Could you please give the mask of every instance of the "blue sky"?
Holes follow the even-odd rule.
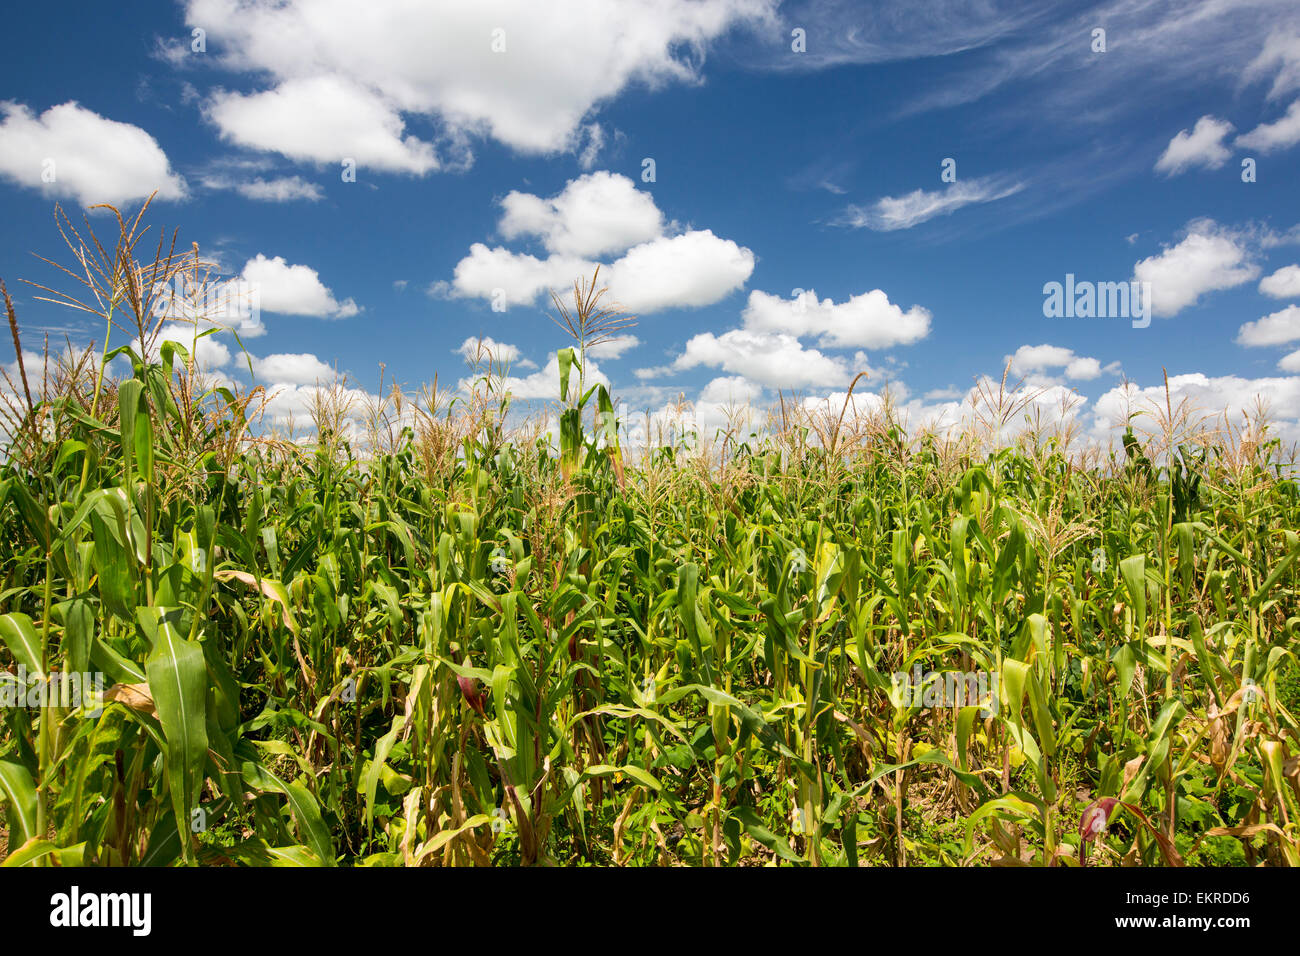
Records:
[[[51,212],[110,200],[129,210],[159,189],[149,218],[261,288],[263,334],[244,338],[276,418],[304,411],[309,390],[338,370],[356,389],[375,391],[380,363],[405,386],[465,377],[464,342],[482,335],[514,360],[512,386],[522,401],[554,395],[553,352],[566,343],[547,316],[547,294],[600,262],[614,296],[638,317],[634,337],[593,360],[630,411],[659,410],[683,392],[705,428],[721,423],[728,402],[771,403],[780,389],[836,405],[856,372],[869,371],[857,399],[871,409],[887,381],[909,425],[950,425],[969,413],[976,379],[1001,375],[1005,362],[1045,408],[1077,394],[1073,416],[1085,433],[1104,439],[1115,419],[1155,397],[1167,367],[1175,393],[1207,412],[1239,413],[1261,395],[1285,438],[1300,439],[1300,11],[1293,2],[926,3],[778,3],[773,0],[699,0],[481,3],[191,0],[107,9],[35,4],[11,11],[0,101],[0,273],[14,294],[30,348],[44,329],[84,346],[100,329],[34,297],[21,278],[50,283],[57,276],[30,253],[66,260]],[[1069,274],[1090,282],[1149,282],[1154,317],[1140,329],[1126,317],[1046,318],[1043,286]],[[213,374],[247,382],[234,341],[221,332],[203,355]],[[343,181],[343,159],[355,159],[356,182]],[[955,182],[941,178],[945,158],[955,160]]]

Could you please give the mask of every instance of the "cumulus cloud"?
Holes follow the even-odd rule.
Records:
[[[669,368],[673,371],[681,371],[701,366],[718,368],[772,388],[826,387],[847,384],[851,376],[848,363],[842,358],[828,356],[817,350],[804,348],[795,336],[786,333],[758,332],[746,329],[734,329],[718,335],[708,332],[697,334],[687,341],[684,351]],[[639,376],[650,377],[666,370],[645,369],[637,372]]]
[[[191,355],[200,371],[210,371],[224,367],[230,362],[231,352],[225,343],[220,340],[220,332],[197,337],[205,331],[201,325],[197,331],[194,325],[170,322],[162,324],[153,340],[146,359],[155,363],[160,359],[162,343],[175,342],[183,346]],[[141,342],[136,337],[132,342],[132,348],[139,354]]]
[[[1028,432],[1073,429],[1079,444],[1104,447],[1115,445],[1129,422],[1140,435],[1155,437],[1166,401],[1165,382],[1147,387],[1128,381],[1107,390],[1093,403],[1065,384],[1024,384],[1002,390],[997,377],[985,375],[968,391],[946,388],[915,399],[903,383],[895,381],[876,391],[858,387],[850,397],[843,387],[802,397],[799,407],[809,415],[842,419],[848,429],[877,420],[886,412],[912,437],[928,432],[944,440],[978,439],[985,447],[1009,444]],[[1237,376],[1210,377],[1198,372],[1171,376],[1167,384],[1174,405],[1186,402],[1194,421],[1202,419],[1211,426],[1225,414],[1237,425],[1263,408],[1274,427],[1273,433],[1289,441],[1300,439],[1300,376],[1251,379]],[[691,404],[668,403],[650,416],[652,437],[662,442],[666,431],[675,436],[695,429],[705,436],[716,433],[717,427],[736,425],[738,406],[752,405],[742,422],[754,422],[764,394],[758,384],[740,375],[712,380]],[[1019,409],[998,426],[990,401]],[[1300,351],[1281,361],[1284,372],[1300,369]],[[1134,412],[1147,413],[1130,419]]]
[[[959,399],[965,393],[961,390],[952,385],[926,391],[923,396],[924,401],[947,401]]]
[[[1268,346],[1287,343],[1300,339],[1300,306],[1293,305],[1255,321],[1245,323],[1240,327],[1236,341],[1241,345],[1249,347]]]
[[[740,376],[714,378],[701,389],[697,401],[701,403],[722,405],[751,402],[756,401],[762,394],[762,387]]]
[[[1189,225],[1187,237],[1173,247],[1167,246],[1161,254],[1138,261],[1134,268],[1134,280],[1150,282],[1152,311],[1158,316],[1170,316],[1195,303],[1205,293],[1234,287],[1253,280],[1261,271],[1253,261],[1244,240],[1209,220],[1199,220]]]
[[[721,431],[730,431],[733,437],[741,440],[759,431],[762,411],[759,401],[763,393],[761,386],[740,376],[725,376],[715,378],[701,388],[692,402],[668,402],[642,416],[624,416],[627,427],[627,445],[634,447],[644,447],[651,443],[658,445],[674,444],[684,436],[693,434],[702,439],[711,440]]]
[[[430,286],[429,293],[435,297],[479,297],[491,301],[495,309],[534,304],[548,289],[553,288],[562,293],[577,277],[590,275],[598,264],[590,260],[565,256],[552,256],[542,259],[529,254],[514,252],[503,247],[490,247],[483,243],[473,243],[468,254],[456,264],[450,284],[439,280]]]
[[[631,334],[624,334],[615,336],[588,348],[587,353],[591,357],[616,359],[621,358],[623,354],[642,344],[640,339],[636,336]]]
[[[1290,441],[1300,437],[1297,421],[1300,417],[1300,377],[1278,377],[1251,379],[1233,375],[1213,377],[1200,373],[1187,373],[1168,377],[1168,400],[1176,406],[1185,401],[1193,414],[1218,418],[1226,414],[1234,424],[1241,425],[1242,415],[1252,415],[1261,403],[1273,420],[1278,435]],[[1164,382],[1144,388],[1130,381],[1110,389],[1093,403],[1095,436],[1104,443],[1121,430],[1133,411],[1149,412],[1132,420],[1134,430],[1151,436],[1159,430],[1159,411],[1165,409],[1167,400]]]
[[[1211,169],[1218,169],[1231,157],[1231,152],[1223,143],[1224,138],[1234,130],[1233,124],[1206,114],[1198,120],[1192,130],[1183,130],[1175,135],[1155,164],[1155,170],[1170,176],[1179,174],[1194,166],[1200,166]]]
[[[783,332],[799,337],[816,336],[819,344],[825,347],[854,347],[880,349],[917,342],[929,334],[931,315],[928,310],[915,305],[905,312],[900,306],[890,302],[885,292],[876,289],[854,296],[839,304],[830,299],[819,300],[815,290],[802,291],[790,300],[756,290],[751,293],[743,315],[745,327],[757,332]]]
[[[1024,345],[1019,347],[1013,355],[1006,356],[1004,361],[1009,363],[1012,374],[1033,378],[1054,369],[1061,369],[1065,378],[1072,380],[1086,381],[1098,378],[1104,371],[1098,359],[1079,355],[1067,348],[1045,344],[1036,346]],[[1115,371],[1115,366],[1108,366],[1106,371]]]
[[[1276,298],[1300,298],[1300,265],[1287,265],[1261,280],[1259,286],[1259,291],[1264,294]]]
[[[996,402],[1001,389],[998,378],[985,375],[970,390],[945,389],[914,399],[902,382],[892,382],[877,391],[856,388],[850,398],[843,387],[803,397],[799,406],[811,416],[843,417],[844,426],[850,428],[876,420],[887,410],[909,436],[931,433],[944,440],[978,438],[985,447],[1010,444],[1029,431],[1076,428],[1076,445],[1113,447],[1129,423],[1140,436],[1156,437],[1166,402],[1165,382],[1146,387],[1130,381],[1114,386],[1092,402],[1064,384],[1027,384],[1007,388],[1000,401],[1020,411],[990,431],[991,400]],[[1197,372],[1168,377],[1169,397],[1175,406],[1185,402],[1194,422],[1199,419],[1212,426],[1225,415],[1237,426],[1262,408],[1273,425],[1272,433],[1288,441],[1300,440],[1300,376],[1281,376],[1252,379],[1238,376],[1211,377]],[[651,415],[651,424],[672,423],[674,436],[696,428],[696,421],[707,421],[710,427],[698,429],[705,437],[729,422],[720,403],[725,397],[738,400],[728,408],[734,419],[737,404],[762,402],[760,386],[738,375],[715,380],[699,392],[697,400],[683,407],[670,403]],[[1285,372],[1300,369],[1300,350],[1279,362]],[[664,435],[651,429],[651,435],[662,442]]]
[[[1285,114],[1274,122],[1259,125],[1253,130],[1237,138],[1236,145],[1240,148],[1257,150],[1263,153],[1268,153],[1289,148],[1300,142],[1300,100],[1295,100]]]
[[[312,428],[312,411],[321,396],[331,394],[331,404],[337,401],[345,410],[342,428],[345,435],[354,440],[360,436],[359,421],[364,414],[367,404],[377,401],[378,397],[361,389],[347,387],[336,384],[305,384],[277,383],[269,389],[269,397],[265,409],[265,416],[274,425],[284,427],[292,423],[295,432],[304,427]]]
[[[638,189],[630,178],[600,170],[569,182],[558,195],[547,199],[513,190],[502,201],[503,215],[498,228],[508,241],[525,235],[538,237],[548,252],[577,257],[590,257],[624,250],[662,235],[664,230],[663,216],[649,193]]]
[[[651,88],[699,81],[702,60],[710,43],[740,23],[772,23],[774,0],[605,0],[599,3],[538,4],[532,0],[503,0],[475,4],[446,0],[369,0],[362,18],[348,0],[187,0],[186,22],[207,29],[209,46],[227,68],[270,80],[270,88],[247,95],[223,94],[210,113],[225,136],[246,145],[322,162],[339,161],[341,148],[352,148],[360,162],[419,174],[438,166],[430,144],[403,133],[403,115],[430,122],[451,138],[486,135],[522,153],[547,154],[580,147],[577,132],[596,109],[634,83]],[[294,113],[294,109],[321,107],[321,127],[312,129],[316,115]],[[321,94],[332,87],[341,97],[332,101]],[[276,129],[278,118],[287,121],[288,129]]]
[[[134,125],[110,120],[72,101],[52,107],[38,117],[24,105],[0,101],[0,174],[21,186],[38,189],[52,196],[72,198],[84,206],[99,203],[121,204],[145,198],[156,190],[160,199],[182,199],[188,194],[185,180],[173,171],[167,156],[152,135]]]
[[[549,254],[544,257],[474,242],[467,256],[456,264],[451,282],[435,282],[429,294],[483,298],[505,307],[534,304],[552,288],[563,294],[578,277],[590,277],[600,263],[594,256],[609,254],[601,267],[600,282],[610,289],[606,304],[616,303],[632,313],[643,314],[666,309],[710,305],[745,284],[754,269],[755,259],[753,252],[708,230],[690,230],[674,235],[650,196],[636,189],[629,178],[601,171],[572,180],[557,196],[547,199],[514,191],[504,199],[500,230],[506,238],[537,237]]]
[[[669,365],[637,369],[635,374],[643,381],[702,366],[724,370],[772,388],[830,388],[848,383],[855,371],[871,371],[863,348],[887,348],[915,343],[929,333],[931,317],[929,311],[917,305],[906,311],[890,302],[885,292],[878,289],[852,297],[841,303],[819,298],[814,290],[796,290],[791,300],[756,290],[752,292],[742,315],[742,327],[717,334],[710,332],[698,334],[687,341],[681,354]],[[821,350],[856,348],[851,359],[826,353]],[[800,340],[814,338],[819,348],[808,348]]]
[[[545,367],[525,376],[507,376],[502,385],[516,400],[529,400],[556,401],[560,399],[560,374],[558,356],[552,352]],[[598,383],[609,387],[611,382],[589,355],[585,372],[585,383],[588,388]],[[476,383],[472,377],[464,377],[458,385],[463,392],[471,391]],[[577,374],[575,370],[569,386],[574,387]]]
[[[949,215],[967,205],[995,201],[1012,195],[1024,188],[1024,184],[999,177],[985,177],[954,182],[939,190],[930,191],[919,189],[899,197],[883,197],[868,206],[848,206],[843,217],[844,224],[855,227],[864,227],[879,231],[891,231],[910,228],[941,215]]]
[[[241,146],[275,152],[295,160],[338,164],[348,158],[363,166],[385,170],[422,174],[439,167],[432,145],[404,132],[404,121],[381,95],[338,76],[316,76],[290,80],[271,90],[251,94],[217,91],[206,107],[205,114],[220,130],[222,137]]]
[[[305,265],[291,265],[282,257],[269,258],[260,253],[245,264],[241,277],[259,291],[261,310],[276,313],[312,316],[323,318],[347,318],[361,311],[351,297],[340,303],[321,281],[317,271]]]
[[[805,398],[801,406],[812,416],[836,420],[843,414],[843,426],[851,428],[877,421],[886,413],[909,435],[932,434],[943,440],[963,440],[975,438],[989,446],[1008,444],[1031,428],[1040,426],[1050,431],[1055,426],[1065,426],[1077,420],[1086,406],[1086,400],[1071,388],[1058,384],[1024,384],[1002,388],[999,378],[980,376],[975,386],[965,391],[946,389],[914,399],[904,383],[894,380],[878,390],[855,389],[850,399],[846,390],[831,391],[828,395]],[[988,406],[990,396],[1000,395],[1006,405],[1020,410],[996,426],[989,424],[999,417]]]
[[[522,351],[515,345],[496,341],[490,337],[467,337],[462,344],[453,351],[473,363],[481,358],[495,362],[525,367],[535,367],[535,363],[523,359]]]
[[[706,306],[718,301],[744,284],[753,272],[756,259],[751,251],[731,240],[718,237],[709,229],[689,231],[677,236],[658,238],[631,248],[608,268],[608,284],[613,298],[626,308],[638,313],[648,313],[670,308]]]
[[[856,421],[868,420],[882,413],[886,406],[886,394],[884,390],[872,392],[862,388],[850,394],[847,390],[833,391],[824,396],[808,396],[803,398],[801,404],[804,409],[823,420],[838,421],[843,414],[843,421],[851,425]],[[895,399],[906,399],[909,390],[901,383],[894,383],[888,394]]]
[[[310,353],[276,353],[261,357],[250,357],[255,377],[276,384],[303,385],[334,382],[338,377],[334,369],[315,355]]]

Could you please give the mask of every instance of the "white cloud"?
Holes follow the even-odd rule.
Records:
[[[718,335],[708,332],[697,334],[687,341],[684,352],[670,367],[676,372],[702,366],[718,368],[772,388],[830,387],[847,384],[851,377],[849,366],[845,359],[828,356],[815,349],[805,349],[795,336],[783,333],[753,331],[745,329],[734,329]],[[642,370],[653,374],[662,370]]]
[[[1262,124],[1250,132],[1237,138],[1236,145],[1240,148],[1257,150],[1266,153],[1289,148],[1300,142],[1300,100],[1295,100],[1282,117],[1272,123]]]
[[[585,171],[594,167],[598,161],[600,152],[605,147],[605,135],[600,123],[592,123],[582,128],[586,138],[586,144],[579,155],[579,164]]]
[[[265,117],[232,110],[215,117],[229,135],[248,144],[323,161],[338,160],[341,145],[332,135],[309,128],[315,117],[288,115],[288,103],[325,107],[324,129],[343,133],[376,132],[370,163],[419,173],[435,167],[432,152],[423,144],[400,139],[402,113],[434,120],[451,138],[483,134],[522,152],[546,154],[577,147],[577,131],[597,108],[634,83],[654,89],[672,82],[695,83],[708,44],[740,23],[772,22],[773,0],[609,0],[547,4],[524,0],[466,3],[450,0],[368,0],[363,18],[348,0],[188,0],[185,22],[208,29],[208,47],[223,57],[225,67],[271,78],[275,91],[301,91],[306,83],[329,82],[348,92],[345,101],[330,102],[292,92],[269,111],[293,124],[280,134]]]
[[[546,365],[541,369],[526,376],[507,376],[504,381],[504,386],[516,400],[560,401],[560,377],[558,357],[552,351]],[[595,362],[589,355],[585,372],[585,383],[588,388],[598,383],[610,387],[610,382]],[[474,378],[466,377],[460,381],[459,386],[462,391],[471,391],[475,383]],[[570,389],[576,386],[578,372],[575,368],[571,374]]]
[[[952,0],[920,5],[913,0],[787,0],[781,11],[786,22],[808,26],[809,52],[790,57],[788,43],[770,43],[773,68],[803,71],[834,63],[868,63],[944,56],[944,81],[919,84],[896,108],[906,115],[933,109],[948,109],[998,94],[997,112],[1014,113],[1041,129],[1044,123],[1070,131],[1092,122],[1149,122],[1150,104],[1197,89],[1223,75],[1235,75],[1258,56],[1265,37],[1292,19],[1293,0],[1104,0],[1063,10],[1061,6],[1026,2],[968,3]],[[1100,25],[1105,27],[1110,51],[1103,56],[1089,53],[1091,31]]]
[[[844,219],[845,224],[856,227],[864,227],[879,231],[890,231],[910,228],[940,215],[948,215],[967,205],[995,201],[1014,194],[1024,188],[1024,184],[993,177],[959,180],[939,190],[931,191],[919,189],[900,197],[882,197],[868,207],[848,206]]]
[[[783,332],[799,337],[818,336],[818,344],[827,347],[854,347],[880,349],[917,342],[929,333],[931,316],[928,310],[916,305],[904,312],[900,306],[890,302],[885,292],[877,289],[850,297],[837,305],[830,298],[819,300],[814,289],[806,291],[788,300],[758,290],[752,291],[742,317],[746,328],[758,332]]]
[[[489,247],[482,243],[473,243],[468,255],[457,263],[450,283],[434,282],[428,292],[435,297],[450,296],[479,297],[492,301],[495,308],[498,296],[505,307],[534,304],[541,295],[552,287],[562,296],[576,278],[591,275],[597,265],[592,261],[575,257],[553,256],[543,259],[527,254],[513,252],[503,247]]]
[[[848,383],[855,372],[870,370],[864,348],[885,348],[913,343],[928,335],[931,313],[917,305],[904,312],[879,289],[852,297],[838,305],[830,299],[819,300],[814,290],[800,291],[790,301],[755,289],[743,313],[743,327],[717,334],[706,331],[687,340],[683,351],[670,365],[638,369],[635,373],[643,381],[702,366],[718,368],[771,388],[830,388]],[[858,347],[851,360],[806,347],[799,339],[814,336],[822,349]]]
[[[287,81],[275,89],[251,94],[222,91],[215,92],[205,112],[227,140],[249,148],[276,152],[295,160],[337,164],[350,158],[363,167],[422,174],[439,167],[432,145],[413,136],[403,136],[404,123],[400,115],[381,96],[342,77],[325,75]]]
[[[954,386],[948,386],[946,387],[930,390],[923,394],[924,401],[946,401],[960,399],[965,393]]]
[[[1277,30],[1269,35],[1261,52],[1246,68],[1243,74],[1243,81],[1247,83],[1253,82],[1277,70],[1268,97],[1271,101],[1300,88],[1300,34]]]
[[[698,402],[722,405],[731,404],[740,404],[756,401],[762,394],[762,387],[739,376],[714,378],[702,388],[698,397]]]
[[[467,337],[462,344],[453,351],[471,362],[476,361],[481,352],[485,359],[490,358],[493,362],[515,365],[521,364],[522,354],[521,350],[513,344],[499,342],[489,337]]]
[[[664,220],[651,195],[638,189],[630,178],[600,170],[569,182],[559,194],[548,199],[516,191],[510,192],[501,203],[504,210],[499,229],[507,240],[529,235],[539,236],[548,252],[566,256],[589,257],[626,250],[634,245],[662,236],[664,229]]]
[[[637,336],[630,334],[616,336],[588,348],[586,353],[593,357],[615,359],[621,358],[623,354],[640,345],[641,341]]]
[[[41,190],[49,195],[71,197],[84,206],[99,203],[121,204],[147,197],[157,189],[159,199],[183,199],[187,194],[186,182],[171,169],[168,158],[154,137],[136,126],[107,119],[73,101],[49,108],[37,118],[25,105],[0,101],[0,174],[22,186]],[[42,177],[52,175],[52,183]]]
[[[1300,298],[1300,265],[1287,265],[1261,280],[1259,286],[1259,291],[1264,294],[1276,298]]]
[[[499,228],[506,237],[538,236],[550,254],[546,258],[474,242],[468,255],[456,264],[451,282],[435,282],[428,290],[434,296],[480,297],[507,307],[534,304],[552,288],[563,297],[577,279],[594,274],[601,253],[623,253],[601,266],[600,282],[610,290],[602,304],[617,305],[634,314],[713,304],[744,284],[754,269],[754,253],[707,230],[690,230],[673,236],[650,195],[636,189],[629,178],[601,171],[573,179],[558,196],[547,199],[514,191],[503,200],[504,213]]]
[[[209,334],[197,339],[195,326],[182,323],[165,323],[160,327],[147,357],[148,361],[159,361],[162,343],[169,341],[181,344],[192,356],[200,370],[209,371],[220,368],[228,364],[231,358],[230,349],[219,339],[220,333]],[[140,348],[139,338],[135,338],[131,341],[133,349],[139,352]],[[202,334],[205,328],[200,327],[197,332]]]
[[[1097,379],[1104,372],[1100,362],[1095,358],[1076,355],[1071,349],[1044,344],[1036,346],[1024,345],[1019,347],[1013,355],[1008,356],[1003,360],[1010,362],[1011,372],[1018,376],[1031,376],[1052,369],[1061,368],[1066,379],[1081,381]]]
[[[1293,305],[1255,321],[1245,323],[1240,328],[1236,340],[1238,344],[1249,347],[1268,346],[1287,343],[1300,339],[1300,305]]]
[[[1260,237],[1260,244],[1262,248],[1269,249],[1292,244],[1300,244],[1300,224],[1296,224],[1280,233],[1270,229],[1263,230]]]
[[[376,401],[377,397],[361,389],[347,387],[337,384],[326,385],[278,383],[269,389],[269,399],[265,408],[265,415],[275,424],[283,426],[292,421],[295,430],[312,427],[312,410],[318,397],[332,394],[331,405],[336,400],[344,406],[343,427],[346,436],[355,439],[359,436],[358,421],[363,414],[367,403]]]
[[[1171,316],[1196,302],[1202,294],[1237,286],[1254,279],[1259,273],[1259,267],[1252,262],[1243,240],[1209,220],[1201,220],[1190,224],[1186,239],[1156,255],[1139,261],[1134,268],[1134,279],[1151,283],[1152,310],[1156,315]]]
[[[679,440],[682,436],[693,433],[704,440],[713,441],[721,430],[733,430],[732,437],[742,441],[760,428],[762,408],[758,404],[763,392],[762,387],[739,376],[727,376],[713,379],[701,389],[693,402],[668,402],[645,416],[627,416],[627,445],[634,447],[644,447],[651,442],[657,445]]]
[[[1220,416],[1226,413],[1235,425],[1240,425],[1243,414],[1252,414],[1260,400],[1264,403],[1278,428],[1276,434],[1290,442],[1299,434],[1296,422],[1300,415],[1300,377],[1280,377],[1249,379],[1237,376],[1209,377],[1200,372],[1170,376],[1168,400],[1175,406],[1186,400],[1189,408],[1196,413]],[[1104,393],[1094,403],[1094,433],[1103,443],[1122,430],[1124,422],[1133,411],[1148,412],[1132,420],[1134,430],[1151,436],[1159,430],[1159,416],[1166,407],[1165,383],[1143,388],[1132,382],[1122,384]]]
[[[296,200],[318,201],[325,195],[319,185],[295,175],[266,178],[255,176],[251,179],[246,178],[248,171],[264,169],[270,163],[226,159],[213,162],[211,171],[201,176],[201,183],[205,188],[215,190],[233,190],[254,201],[281,202]]]
[[[1284,371],[1294,373],[1300,373],[1300,350],[1296,350],[1288,354],[1278,361],[1278,368]]]
[[[317,184],[305,180],[297,176],[291,176],[265,180],[258,178],[250,182],[237,184],[234,188],[247,198],[260,201],[283,202],[298,199],[317,201],[323,197],[323,192]]]
[[[1194,166],[1201,166],[1212,169],[1220,168],[1231,156],[1231,151],[1224,146],[1223,139],[1234,130],[1233,124],[1206,114],[1199,119],[1191,131],[1184,129],[1174,136],[1156,163],[1155,170],[1171,176],[1181,173]]]
[[[678,236],[658,238],[629,249],[626,254],[608,267],[608,282],[612,297],[625,308],[638,313],[648,313],[670,308],[706,306],[716,302],[743,285],[752,273],[755,263],[754,253],[733,241],[717,237],[708,229],[689,231]]]
[[[334,369],[315,355],[310,353],[278,353],[260,357],[250,357],[254,373],[259,378],[269,382],[285,385],[313,385],[333,382],[338,377]]]
[[[911,398],[909,390],[903,382],[891,381],[877,392],[858,387],[849,401],[846,391],[833,391],[828,396],[804,399],[803,408],[814,416],[837,419],[843,411],[845,426],[862,425],[883,413],[887,404],[894,418],[906,433],[914,436],[928,431],[943,440],[959,440],[974,436],[989,445],[1006,445],[1029,429],[1035,418],[1045,427],[1074,422],[1087,402],[1072,389],[1060,384],[1028,384],[1007,387],[1002,397],[1005,405],[1019,409],[998,427],[983,424],[997,417],[988,405],[989,396],[1000,392],[999,379],[982,375],[977,385],[964,392],[954,389],[927,394],[921,399]]]
[[[360,310],[351,298],[338,302],[330,290],[322,283],[316,270],[304,265],[290,265],[281,257],[269,258],[260,253],[244,265],[242,278],[256,287],[259,293],[261,309],[268,312],[329,318],[345,318],[357,314]]]

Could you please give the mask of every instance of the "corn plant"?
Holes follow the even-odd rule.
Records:
[[[709,459],[709,436],[633,449],[609,388],[592,376],[590,346],[630,325],[593,279],[576,283],[572,308],[554,299],[575,344],[560,350],[555,437],[518,427],[503,370],[491,361],[467,393],[390,394],[368,412],[368,441],[344,427],[343,400],[322,393],[310,441],[287,442],[257,423],[263,396],[208,384],[192,359],[197,343],[157,342],[156,281],[201,263],[161,241],[151,262],[136,262],[146,232],[141,217],[121,218],[114,247],[65,229],[86,301],[49,294],[101,317],[106,340],[35,379],[23,365],[18,316],[5,295],[21,374],[6,390],[6,455],[0,475],[0,796],[7,822],[5,865],[1023,865],[1300,864],[1300,663],[1296,659],[1300,494],[1280,446],[1257,431],[1213,430],[1168,404],[1152,439],[1130,427],[1112,459],[1087,462],[1041,434],[1016,447],[998,439],[1023,407],[990,390],[988,419],[965,439],[947,443],[842,409],[823,421],[785,402],[774,427]],[[73,702],[48,692],[64,674],[100,675],[103,689]]]

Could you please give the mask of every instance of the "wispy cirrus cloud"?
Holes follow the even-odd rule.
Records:
[[[1271,33],[1258,56],[1248,64],[1242,76],[1243,84],[1273,76],[1273,81],[1267,94],[1270,101],[1300,88],[1300,30],[1279,29]]]
[[[249,180],[235,180],[218,177],[207,177],[200,181],[205,188],[217,190],[232,190],[251,200],[269,202],[287,202],[295,200],[318,201],[324,196],[323,192],[318,185],[295,175],[269,178],[255,177]]]
[[[808,36],[805,52],[792,57],[784,38],[768,64],[771,69],[806,70],[854,64],[869,64],[952,55],[993,45],[1016,36],[1043,30],[1052,17],[1051,11],[1041,5],[1038,9],[1017,0],[993,0],[977,4],[956,0],[941,0],[919,5],[908,0],[886,0],[868,5],[855,0],[806,0],[782,6],[781,17],[791,28],[802,27]]]
[[[996,93],[1032,93],[1035,108],[1026,113],[1022,96],[1013,96],[1006,110],[1036,123],[1053,118],[1098,123],[1141,110],[1152,97],[1226,79],[1257,78],[1281,69],[1277,82],[1286,90],[1292,86],[1293,43],[1286,41],[1300,21],[1293,0],[1104,0],[1083,5],[1072,17],[1033,2],[985,4],[985,15],[962,24],[964,3],[940,3],[932,20],[948,26],[927,38],[925,21],[903,22],[911,5],[902,0],[885,5],[875,16],[895,20],[902,35],[912,39],[892,44],[896,50],[930,50],[919,56],[938,56],[969,49],[970,55],[939,74],[935,84],[898,108],[902,116],[971,103]],[[1106,52],[1093,51],[1093,30],[1105,30]],[[1144,98],[1127,95],[1135,86],[1146,91]]]
[[[960,180],[941,189],[930,191],[919,188],[899,197],[885,196],[866,206],[849,205],[839,223],[852,227],[884,231],[908,229],[941,215],[946,216],[968,205],[991,202],[1013,195],[1024,188],[1024,183],[1001,177],[984,177],[968,180]]]

